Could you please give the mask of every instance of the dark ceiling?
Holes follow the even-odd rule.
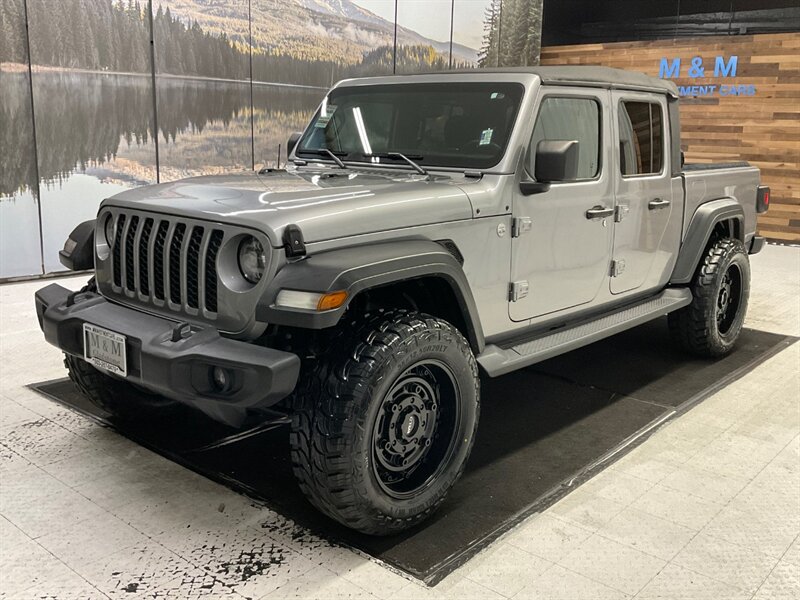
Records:
[[[663,0],[656,2],[645,0],[544,0],[543,45],[554,45],[656,39],[708,35],[733,35],[800,31],[800,0]]]

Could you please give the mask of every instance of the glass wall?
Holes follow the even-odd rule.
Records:
[[[57,257],[67,235],[79,222],[93,218],[101,200],[130,187],[189,176],[283,164],[289,133],[302,129],[326,91],[336,81],[349,77],[419,72],[478,65],[495,65],[480,54],[490,52],[487,35],[501,36],[491,27],[494,13],[523,14],[522,6],[540,6],[541,0],[357,0],[288,2],[281,0],[1,0],[0,13],[0,141],[4,150],[0,164],[0,280],[64,270]],[[27,17],[30,39],[30,58],[25,25]]]
[[[39,198],[32,116],[27,42],[25,26],[25,9],[22,0],[3,0],[0,4],[0,119],[0,147],[2,151],[2,163],[0,167],[0,278],[16,277],[42,272],[41,245],[39,226]]]

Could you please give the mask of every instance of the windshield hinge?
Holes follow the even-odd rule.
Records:
[[[284,229],[282,240],[287,258],[301,257],[306,255],[306,249],[302,232],[300,228],[295,224],[288,224]]]
[[[519,237],[523,234],[529,232],[532,228],[532,219],[529,217],[517,217],[512,219],[512,237],[514,238]]]
[[[463,173],[464,177],[469,178],[480,179],[484,176],[483,175],[482,171],[476,170],[465,170]]]

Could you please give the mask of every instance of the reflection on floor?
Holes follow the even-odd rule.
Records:
[[[63,376],[57,352],[42,343],[32,310],[31,295],[39,283],[0,286],[0,360],[2,379],[0,406],[0,515],[0,590],[11,597],[192,597],[201,595],[243,597],[490,598],[652,598],[657,597],[760,598],[797,597],[800,562],[800,398],[797,367],[800,347],[793,345],[654,434],[648,441],[543,513],[532,516],[433,588],[428,588],[347,549],[334,546],[284,518],[105,429],[23,387],[29,383]],[[796,335],[800,332],[797,298],[800,251],[771,246],[754,259],[754,286],[749,327]],[[66,284],[77,288],[83,280],[73,277]],[[501,489],[494,495],[497,502],[504,501]]]

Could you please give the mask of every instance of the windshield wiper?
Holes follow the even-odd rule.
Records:
[[[398,159],[405,161],[408,164],[418,173],[426,176],[430,174],[410,157],[420,160],[424,157],[420,155],[411,155],[411,157],[398,152],[387,152],[385,153],[381,153],[365,154],[366,157],[372,157]]]
[[[346,156],[349,154],[345,152],[334,152],[327,148],[323,148],[319,149],[302,149],[298,152],[307,153],[330,157],[337,165],[341,169],[347,168],[345,164],[338,156]]]

